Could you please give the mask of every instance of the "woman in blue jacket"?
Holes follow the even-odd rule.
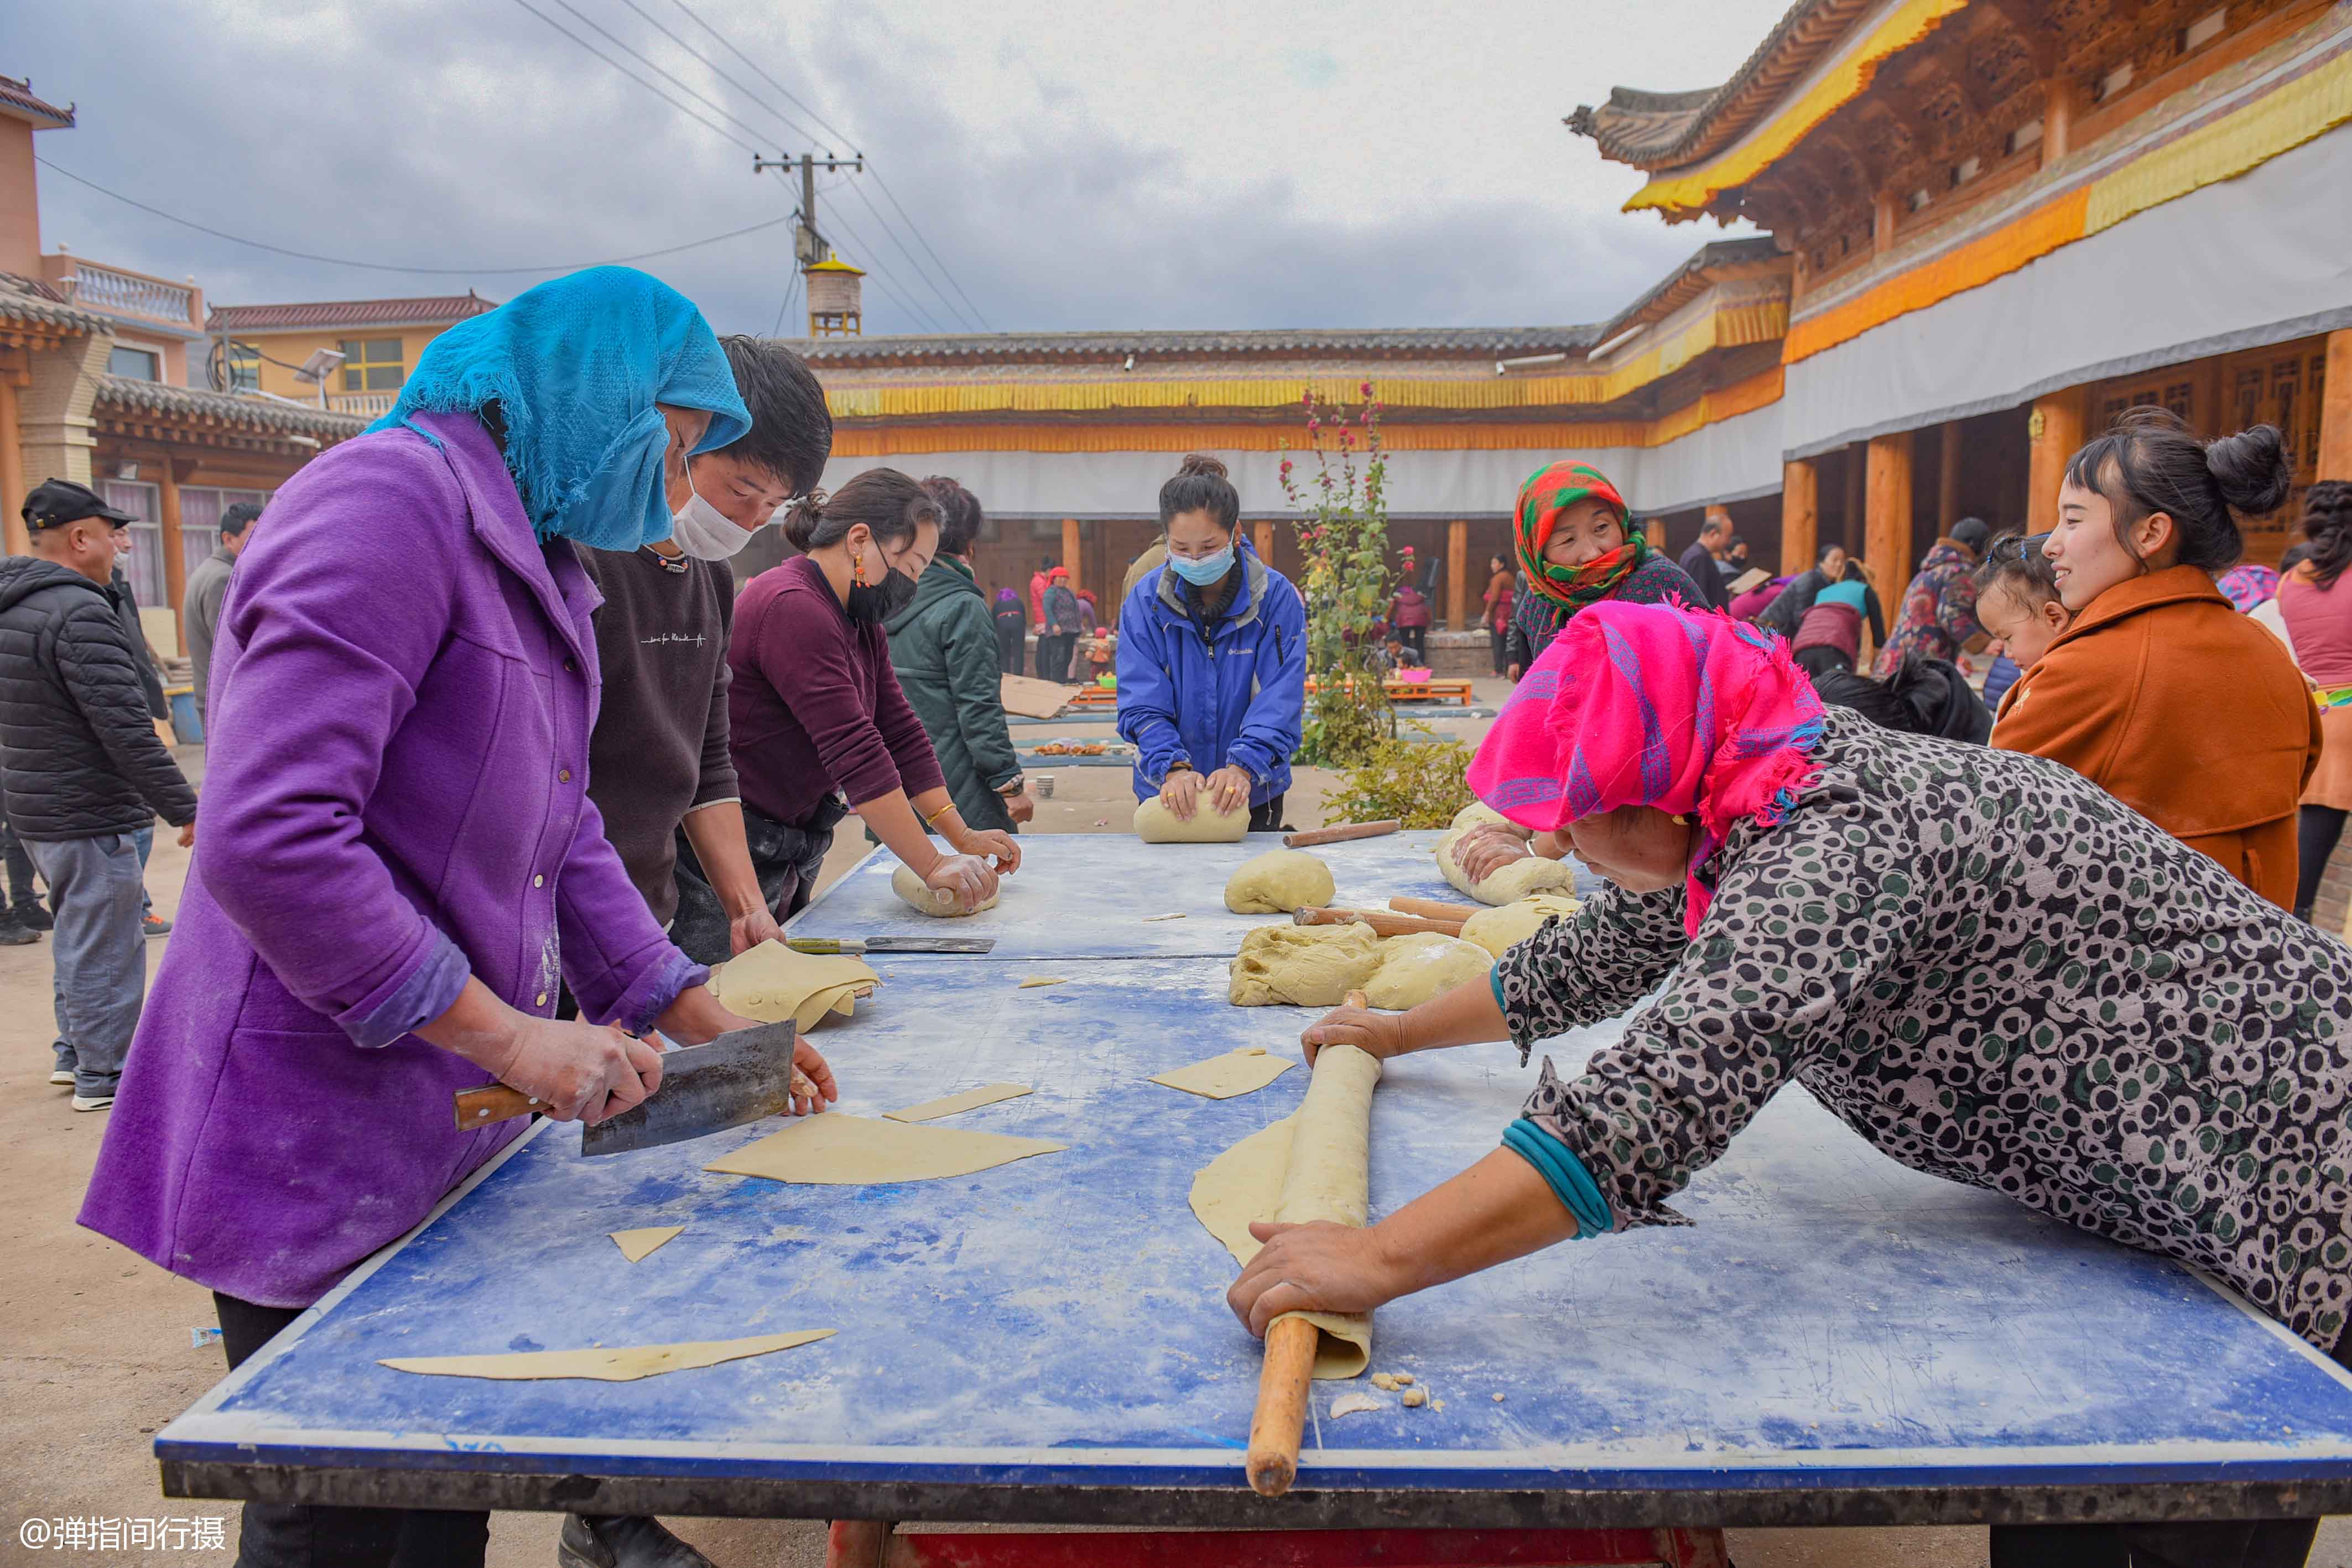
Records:
[[[1223,463],[1193,454],[1161,488],[1159,502],[1168,559],[1139,580],[1121,608],[1118,657],[1118,735],[1139,747],[1133,784],[1139,801],[1158,794],[1178,820],[1190,820],[1204,796],[1223,813],[1248,805],[1251,831],[1280,831],[1292,756],[1300,743],[1305,697],[1305,609],[1298,591],[1241,541],[1238,497]]]

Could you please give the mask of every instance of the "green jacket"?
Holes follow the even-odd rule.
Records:
[[[1021,774],[1002,702],[999,650],[988,603],[969,566],[943,555],[925,570],[910,604],[887,622],[890,657],[900,685],[932,742],[952,798],[964,822],[976,829],[1014,829],[1003,800],[995,791]]]

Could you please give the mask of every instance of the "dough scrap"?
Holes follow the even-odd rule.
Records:
[[[723,1006],[740,1016],[766,1023],[790,1019],[804,1032],[829,1011],[850,1012],[851,998],[869,993],[880,978],[873,969],[856,956],[801,954],[772,938],[733,958],[717,972],[711,986]]]
[[[1406,1386],[1401,1396],[1401,1402],[1404,1406],[1418,1407],[1426,1404],[1429,1396],[1425,1389],[1416,1386]]]
[[[609,1233],[628,1262],[635,1264],[682,1232],[684,1226],[674,1226],[642,1228]]]
[[[1249,814],[1246,806],[1229,815],[1218,815],[1204,795],[1198,798],[1196,812],[1190,821],[1178,821],[1156,795],[1139,803],[1134,814],[1134,828],[1140,841],[1150,843],[1187,842],[1237,842],[1246,834]]]
[[[1383,1403],[1372,1396],[1358,1391],[1340,1396],[1332,1401],[1328,1413],[1334,1419],[1349,1415],[1376,1411],[1383,1408]]]
[[[1015,988],[1019,989],[1040,988],[1067,983],[1067,977],[1034,976],[1023,979]]]
[[[1553,892],[1573,894],[1575,881],[1574,868],[1567,862],[1555,862],[1533,855],[1508,862],[1482,881],[1474,883],[1454,857],[1454,848],[1477,822],[1463,823],[1470,807],[1456,818],[1457,826],[1450,830],[1436,847],[1435,857],[1441,873],[1452,886],[1489,905],[1509,904],[1538,893]],[[1489,810],[1488,818],[1504,821]]]
[[[1263,1246],[1248,1230],[1252,1221],[1305,1222],[1322,1219],[1360,1228],[1369,1211],[1368,1144],[1370,1099],[1381,1072],[1378,1061],[1352,1046],[1328,1046],[1321,1051],[1300,1111],[1232,1145],[1195,1175],[1189,1204],[1202,1224],[1244,1267]],[[1323,1330],[1313,1375],[1317,1379],[1355,1378],[1369,1365],[1370,1315],[1309,1312],[1283,1315],[1303,1316]]]
[[[1252,858],[1233,873],[1223,892],[1226,909],[1237,914],[1290,914],[1304,906],[1328,906],[1335,896],[1336,883],[1328,864],[1314,855],[1293,850],[1277,850]]]
[[[838,1332],[828,1328],[728,1340],[562,1351],[383,1359],[379,1364],[408,1373],[506,1380],[574,1379],[622,1382],[772,1353],[824,1339]]]
[[[1152,1076],[1150,1082],[1212,1099],[1227,1099],[1266,1087],[1294,1065],[1290,1061],[1268,1056],[1263,1050],[1244,1048]]]
[[[1403,1010],[1429,1000],[1462,984],[1486,977],[1494,961],[1493,956],[1476,944],[1433,932],[1421,932],[1390,938],[1381,943],[1381,966],[1363,988],[1369,1006],[1386,1010]]]
[[[1545,893],[1485,910],[1465,921],[1461,934],[1462,939],[1479,945],[1498,959],[1512,946],[1534,936],[1551,916],[1572,917],[1580,906],[1578,898],[1559,893]]]
[[[1064,1150],[1067,1145],[1048,1141],[828,1113],[815,1113],[703,1166],[706,1171],[757,1176],[782,1182],[814,1185],[881,1185],[965,1176],[1034,1155]]]
[[[1337,1007],[1349,990],[1365,987],[1381,962],[1380,940],[1366,925],[1353,924],[1305,927],[1286,925],[1260,926],[1247,933],[1230,967],[1229,1000],[1235,1006],[1298,1005]]]
[[[998,1082],[929,1101],[898,1110],[884,1113],[887,1119],[902,1123],[923,1123],[1030,1094],[1034,1091],[1031,1086]]]
[[[931,888],[910,868],[902,863],[894,870],[891,879],[892,891],[902,902],[924,915],[943,918],[963,917],[967,913],[957,908],[952,895]],[[1000,880],[998,890],[981,902],[970,914],[976,914],[995,908],[1003,884]]]

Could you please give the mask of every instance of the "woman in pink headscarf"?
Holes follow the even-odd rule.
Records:
[[[1254,1333],[1293,1310],[1358,1312],[1570,1239],[1678,1220],[1666,1203],[1791,1080],[1894,1159],[2213,1272],[2313,1343],[2344,1357],[2352,1312],[2352,1221],[2333,1168],[2352,1091],[2352,956],[2074,772],[2030,757],[1880,728],[1849,709],[1825,709],[1778,637],[1720,615],[1605,601],[1577,614],[1523,679],[1468,772],[1477,796],[1531,831],[1558,831],[1611,886],[1504,955],[1490,974],[1401,1015],[1340,1009],[1304,1033],[1306,1051],[1346,1042],[1380,1056],[1509,1039],[1526,1057],[1534,1044],[1632,1010],[1622,1040],[1563,1082],[1549,1063],[1498,1150],[1372,1227],[1267,1225],[1229,1301]],[[2222,1561],[2201,1547],[2151,1561]]]

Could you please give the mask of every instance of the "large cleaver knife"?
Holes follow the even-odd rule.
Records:
[[[799,953],[821,956],[853,956],[902,953],[986,954],[993,948],[995,939],[985,937],[914,936],[880,936],[862,938],[785,937],[786,946]]]
[[[583,1130],[583,1155],[609,1155],[667,1145],[788,1113],[797,1080],[802,1094],[813,1096],[814,1089],[793,1067],[795,1027],[789,1020],[729,1032],[703,1045],[682,1048],[662,1055],[663,1081],[654,1094],[637,1106]],[[458,1129],[466,1130],[543,1109],[542,1103],[504,1084],[494,1084],[455,1094],[455,1114]]]

